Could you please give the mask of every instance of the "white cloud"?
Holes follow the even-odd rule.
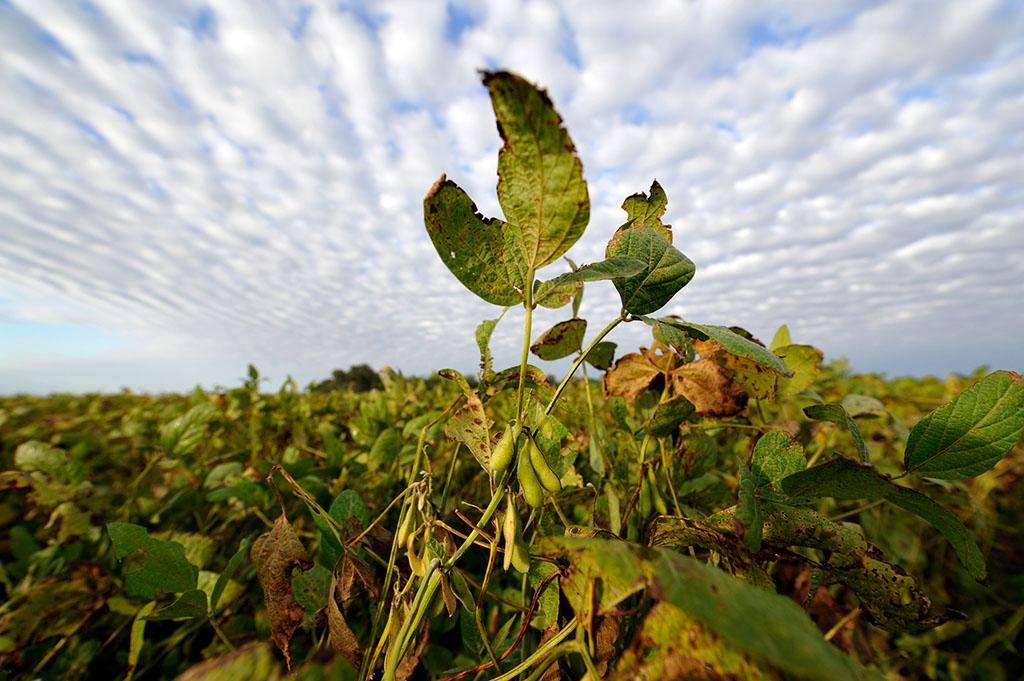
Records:
[[[694,319],[740,324],[764,336],[786,321],[798,337],[874,371],[942,371],[984,362],[1021,369],[1024,289],[1024,134],[1024,12],[1014,2],[786,3],[658,2],[644,7],[588,2],[417,3],[161,2],[8,0],[0,8],[0,331],[33,325],[65,335],[66,352],[14,341],[0,360],[0,391],[26,387],[184,387],[196,380],[232,382],[246,361],[308,379],[359,360],[416,371],[475,364],[474,324],[496,312],[464,290],[440,263],[422,227],[421,196],[442,171],[465,186],[485,213],[499,214],[494,194],[497,135],[475,68],[506,65],[548,86],[581,151],[593,200],[591,228],[570,254],[579,261],[597,258],[621,217],[620,200],[658,178],[668,191],[677,244],[698,263],[698,275],[669,307]],[[584,312],[598,325],[617,308],[612,286],[599,283],[587,297]],[[516,316],[510,316],[494,339],[499,360],[510,365],[517,354]],[[118,342],[85,343],[70,328],[100,330]],[[626,345],[643,341],[642,329],[617,334]],[[543,312],[539,325],[555,321],[561,312]]]

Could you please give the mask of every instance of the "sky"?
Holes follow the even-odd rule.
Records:
[[[599,260],[609,235],[624,221],[621,201],[658,179],[667,193],[676,246],[697,264],[696,278],[663,310],[693,321],[743,326],[765,340],[785,321],[796,342],[812,344],[861,371],[938,375],[982,366],[1024,370],[1024,2],[990,0],[943,2],[512,2],[269,2],[249,0],[0,0],[0,393],[131,389],[157,392],[238,383],[252,361],[275,387],[290,374],[301,384],[357,362],[422,374],[448,366],[471,372],[478,362],[473,327],[499,311],[462,287],[440,262],[423,227],[422,197],[442,171],[468,191],[485,215],[501,216],[495,193],[498,134],[477,68],[509,68],[547,87],[580,152],[593,206],[588,231],[568,253],[578,263]],[[614,287],[602,281],[589,287],[581,310],[595,331],[619,311]],[[506,314],[493,342],[498,368],[517,363],[522,314]],[[634,323],[611,336],[623,349],[649,343],[649,334]],[[566,318],[565,310],[540,312],[535,329]],[[541,277],[565,271],[555,263]]]

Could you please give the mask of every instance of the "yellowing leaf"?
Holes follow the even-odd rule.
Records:
[[[504,71],[492,71],[483,73],[483,82],[489,92],[503,146],[499,152],[497,194],[506,221],[513,225],[525,264],[536,270],[552,262],[566,252],[583,233],[589,220],[590,203],[580,160],[559,115],[545,92],[516,74]]]

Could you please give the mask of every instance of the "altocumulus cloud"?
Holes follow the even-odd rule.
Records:
[[[548,86],[580,149],[594,202],[589,232],[569,253],[578,261],[595,260],[622,217],[619,202],[657,177],[667,189],[677,244],[698,263],[698,275],[668,310],[699,320],[740,324],[765,337],[784,320],[798,339],[851,359],[857,368],[898,373],[966,369],[981,363],[1021,369],[1024,328],[1024,5],[1012,1],[861,3],[591,2],[249,2],[0,0],[0,391],[104,388],[182,389],[196,382],[232,383],[252,360],[278,380],[290,372],[302,381],[361,360],[420,373],[444,365],[474,367],[473,325],[496,311],[461,288],[439,262],[422,228],[421,197],[442,170],[454,178],[493,216],[497,135],[476,68],[506,66]],[[598,323],[616,312],[614,290],[600,283],[585,302],[584,314]],[[495,341],[499,362],[514,362],[517,320],[510,315]],[[624,329],[615,340],[634,345],[645,338],[641,329]]]

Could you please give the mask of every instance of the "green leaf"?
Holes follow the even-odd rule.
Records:
[[[811,405],[803,409],[804,414],[816,420],[831,422],[846,428],[849,432],[862,462],[868,462],[868,452],[856,422],[848,413],[841,403],[828,403]]]
[[[281,678],[273,653],[268,644],[261,642],[257,642],[208,660],[190,668],[178,677],[177,681],[236,681],[240,679],[258,679],[266,681],[276,681]]]
[[[534,298],[538,303],[547,307],[558,307],[565,304],[575,293],[583,282],[618,279],[637,275],[646,269],[645,263],[629,256],[621,255],[582,266],[571,272],[560,275],[552,279],[538,283]],[[556,305],[554,301],[561,301],[560,305]]]
[[[584,319],[574,318],[556,324],[546,331],[530,346],[530,350],[541,359],[549,361],[563,358],[579,351],[586,331],[587,323]]]
[[[673,434],[680,424],[694,412],[694,405],[682,395],[668,401],[659,403],[645,426],[648,433],[656,437],[661,437]]]
[[[114,557],[123,562],[123,574],[126,592],[133,598],[150,599],[164,593],[178,593],[195,589],[198,581],[198,569],[187,560],[184,549],[179,543],[152,539],[144,527],[122,522],[107,523],[107,530],[112,542]]]
[[[163,425],[160,430],[160,445],[167,451],[177,456],[189,455],[196,450],[206,437],[207,424],[217,415],[217,409],[211,403],[201,403],[182,415]]]
[[[151,601],[143,606],[136,614],[130,630],[126,681],[130,681],[133,677],[144,646],[144,637],[147,619],[154,609],[157,603]]]
[[[330,506],[329,513],[336,522],[343,527],[347,525],[350,519],[356,519],[361,530],[369,524],[369,512],[355,489],[344,489],[337,495]]]
[[[691,336],[701,340],[711,339],[721,344],[728,353],[749,359],[757,364],[771,369],[782,376],[792,376],[793,374],[782,360],[763,346],[749,340],[725,327],[697,323],[680,320],[658,320],[664,324],[681,328],[689,332]]]
[[[692,358],[693,346],[692,340],[686,332],[669,322],[676,318],[670,317],[662,319],[656,319],[640,315],[640,319],[652,327],[652,335],[655,340],[663,345],[671,347],[678,353],[688,358]]]
[[[775,490],[782,479],[794,473],[804,470],[806,464],[803,447],[783,433],[778,431],[771,431],[762,436],[756,443],[751,460],[751,468],[758,487],[769,487]]]
[[[590,203],[580,160],[560,117],[546,93],[518,75],[503,71],[492,71],[483,73],[483,82],[489,92],[503,146],[499,151],[497,195],[506,221],[514,226],[525,264],[535,270],[552,262],[568,250],[583,233],[589,220]]]
[[[371,448],[368,456],[369,468],[372,470],[389,465],[396,460],[403,446],[403,440],[401,431],[395,428],[387,428],[378,435]]]
[[[683,287],[691,280],[695,272],[695,265],[672,245],[671,227],[663,224],[661,220],[667,205],[667,197],[659,184],[654,180],[649,195],[642,193],[631,195],[621,204],[629,219],[613,235],[606,248],[606,258],[626,256],[641,262],[644,268],[632,276],[614,279],[614,283],[620,295],[624,309],[635,315],[649,314],[661,308]]]
[[[205,617],[207,613],[207,594],[201,590],[195,589],[182,593],[175,602],[153,613],[148,619],[153,620],[168,620],[197,619]]]
[[[559,594],[558,581],[556,580],[549,584],[538,600],[536,613],[529,624],[533,627],[542,631],[557,623],[558,616]],[[544,579],[557,570],[552,564],[536,560],[531,562],[528,577],[531,589],[536,589]]]
[[[609,341],[602,341],[594,345],[594,346],[587,355],[585,359],[590,365],[599,370],[607,370],[612,365],[617,344]]]
[[[820,366],[823,359],[823,352],[809,345],[788,345],[773,351],[778,357],[782,359],[788,369],[792,372],[791,376],[778,379],[777,391],[779,398],[789,398],[794,397],[810,387],[819,372]]]
[[[493,373],[493,359],[489,344],[495,328],[501,317],[493,319],[488,319],[481,322],[476,328],[475,333],[475,337],[480,354],[480,361],[481,377],[486,378]]]
[[[250,538],[246,537],[239,542],[239,547],[235,554],[230,558],[227,565],[222,573],[218,577],[211,593],[209,601],[209,608],[211,612],[215,612],[222,595],[231,579],[236,576],[246,562],[251,544]]]
[[[744,541],[749,551],[754,552],[759,550],[762,542],[764,521],[757,493],[757,483],[754,475],[742,459],[738,462],[739,478],[738,505],[735,516],[744,528]]]
[[[328,592],[332,578],[332,571],[327,569],[320,565],[316,565],[310,569],[299,573],[292,577],[291,585],[293,597],[306,613],[311,615],[316,613],[327,605]]]
[[[1018,441],[1024,428],[1024,376],[1008,371],[997,371],[986,376],[974,386],[964,391],[949,403],[933,411],[916,424],[910,434],[904,456],[904,466],[907,471],[942,479],[952,479],[976,476],[992,468]]]
[[[20,444],[15,451],[14,458],[15,467],[24,471],[44,473],[55,479],[63,479],[62,471],[67,465],[67,457],[64,451],[42,442],[33,440]]]
[[[453,182],[442,175],[424,198],[424,219],[427,231],[442,261],[463,285],[484,300],[496,305],[508,306],[520,303],[523,299],[527,268],[524,257],[511,226],[500,220],[482,217],[468,195]]]
[[[780,669],[802,678],[828,680],[873,678],[870,674],[826,641],[817,627],[797,604],[788,598],[749,584],[718,569],[670,550],[642,546],[621,541],[582,537],[545,537],[538,547],[544,555],[566,558],[572,566],[569,577],[563,579],[563,592],[578,613],[586,606],[588,585],[593,580],[600,580],[599,614],[605,614],[627,597],[645,588],[653,598],[670,603],[738,648],[760,656]]]
[[[944,535],[953,547],[961,562],[973,577],[980,580],[985,577],[985,561],[969,531],[956,516],[924,495],[914,490],[896,485],[869,466],[840,457],[785,478],[781,483],[784,491],[795,499],[827,497],[844,500],[859,499],[884,499],[924,519]]]
[[[848,394],[842,399],[841,403],[844,408],[851,417],[856,418],[860,417],[867,418],[885,417],[887,413],[886,409],[882,402],[873,397],[856,394]]]
[[[768,348],[773,352],[792,344],[790,333],[787,325],[783,324],[777,330]]]
[[[672,299],[694,276],[696,265],[674,247],[664,233],[653,227],[632,227],[626,226],[614,235],[607,248],[607,256],[625,255],[643,262],[645,267],[641,273],[624,279],[615,279],[614,284],[619,293],[623,308],[636,315],[644,315],[657,311]]]

